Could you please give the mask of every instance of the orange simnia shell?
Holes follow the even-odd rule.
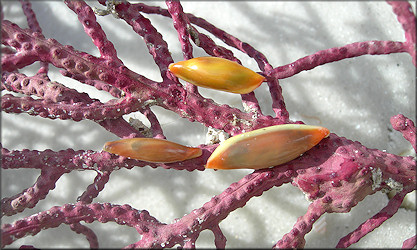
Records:
[[[198,86],[240,94],[246,94],[251,92],[259,86],[264,81],[264,77],[249,69],[235,62],[225,59],[217,57],[199,57],[187,60],[169,64],[169,69],[174,75],[186,81]]]
[[[221,143],[210,156],[205,167],[215,169],[259,169],[266,168],[282,164],[292,160],[296,158],[317,144],[330,133],[328,129],[323,127],[297,124],[286,124],[267,127],[234,136]]]
[[[124,139],[105,143],[103,150],[114,154],[139,160],[149,162],[164,163],[168,163],[187,160],[201,156],[202,152],[200,148],[187,147],[167,140],[150,138],[133,138],[129,139]]]

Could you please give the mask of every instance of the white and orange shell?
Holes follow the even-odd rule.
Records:
[[[209,158],[205,167],[213,169],[262,169],[286,163],[298,157],[302,154],[310,149],[317,144],[330,133],[328,129],[323,127],[297,124],[286,124],[267,127],[237,135],[228,139],[220,144],[215,150]]]
[[[103,150],[118,155],[147,162],[162,163],[171,163],[195,158],[201,156],[202,152],[201,148],[194,148],[181,145],[164,139],[144,138],[132,138],[130,139],[124,139],[108,142],[105,143]]]
[[[235,93],[242,94],[246,94],[251,92],[259,86],[265,79],[263,76],[235,62],[223,58],[215,57],[200,57],[194,58],[188,60],[170,64],[169,69],[174,75],[184,80],[197,86]]]

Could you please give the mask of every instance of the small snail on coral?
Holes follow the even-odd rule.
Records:
[[[323,127],[297,124],[286,124],[267,127],[244,133],[238,135],[230,138],[220,144],[214,151],[209,158],[205,167],[215,169],[262,169],[282,164],[291,161],[310,149],[317,144],[330,133],[328,129]]]
[[[169,64],[169,69],[174,75],[186,81],[198,86],[240,94],[246,94],[251,92],[259,86],[265,79],[264,77],[249,69],[235,62],[223,58],[215,57],[199,57],[187,60]]]
[[[148,162],[163,163],[171,163],[195,158],[201,156],[202,152],[201,148],[194,148],[181,145],[164,139],[144,138],[132,138],[130,139],[123,139],[105,143],[103,150],[114,154],[139,160]]]

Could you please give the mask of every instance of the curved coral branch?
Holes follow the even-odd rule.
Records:
[[[397,15],[397,19],[404,29],[406,42],[405,42],[408,46],[407,52],[411,55],[414,65],[417,66],[416,61],[416,52],[417,48],[416,41],[416,17],[412,11],[412,7],[409,2],[403,1],[386,1],[392,6],[393,12]]]
[[[36,15],[32,9],[31,3],[27,1],[23,1],[21,0],[22,8],[22,9],[24,13],[27,18],[27,22],[30,29],[34,32],[42,33],[42,30],[37,20]],[[46,74],[48,71],[49,67],[48,63],[42,62],[41,63],[41,67],[38,72],[38,74]]]
[[[399,115],[393,116],[390,120],[392,125],[394,129],[402,133],[403,137],[412,145],[415,151],[416,152],[417,152],[416,145],[416,129],[414,125],[413,121],[407,118],[404,115],[400,114]]]
[[[98,240],[96,235],[93,230],[92,230],[86,226],[79,223],[72,223],[74,224],[70,224],[70,226],[71,230],[72,230],[78,234],[82,234],[86,236],[86,238],[89,243],[91,249],[97,249],[99,246]]]
[[[155,28],[151,23],[149,19],[146,18],[138,12],[128,3],[124,3],[117,5],[117,9],[119,17],[127,22],[133,29],[136,33],[143,37],[144,40],[148,47],[149,52],[153,57],[155,62],[158,66],[161,72],[161,76],[166,83],[168,79],[167,76],[168,69],[168,65],[174,62],[168,50],[168,45],[162,38],[162,36]]]
[[[385,41],[367,41],[363,42],[358,42],[339,47],[332,48],[319,51],[314,54],[304,57],[286,65],[275,68],[268,72],[267,73],[268,76],[278,79],[282,79],[290,77],[302,71],[310,70],[318,66],[333,62],[364,55],[379,55],[404,52],[408,52],[407,46],[403,42]]]
[[[341,238],[336,247],[337,248],[346,248],[355,243],[359,241],[364,236],[378,227],[384,222],[395,214],[399,208],[406,194],[412,191],[412,187],[404,190],[401,192],[396,194],[388,203],[382,210],[362,224],[356,229],[352,232],[345,236],[346,237]]]
[[[17,97],[10,94],[7,94],[2,97],[1,107],[4,112],[11,113],[22,113],[24,112],[36,116],[38,115],[44,118],[56,119],[57,118],[64,120],[71,119],[75,121],[80,121],[84,119],[88,119],[96,121],[101,121],[107,119],[116,119],[128,113],[136,111],[141,107],[141,103],[134,97],[123,98],[118,100],[111,100],[104,104],[97,100],[93,101],[91,104],[82,102],[74,103],[51,103],[45,100],[34,99],[30,97]]]
[[[99,192],[103,190],[105,185],[108,181],[111,173],[111,171],[106,171],[103,173],[97,172],[97,174],[95,178],[93,183],[88,186],[86,191],[79,197],[78,196],[77,201],[84,203],[91,203],[93,199],[97,197],[99,193]]]
[[[193,52],[192,46],[189,40],[189,36],[188,30],[192,29],[190,22],[187,17],[184,13],[181,4],[177,1],[166,1],[167,6],[172,18],[174,27],[177,31],[179,40],[180,41],[185,61],[186,60],[193,58]],[[197,93],[199,92],[196,86],[187,82],[185,86],[188,92]]]
[[[128,205],[114,205],[107,203],[96,203],[87,205],[80,203],[75,204],[67,204],[60,207],[56,206],[48,210],[17,221],[12,224],[5,224],[1,226],[2,247],[10,244],[17,239],[23,237],[28,234],[35,235],[42,229],[52,228],[57,227],[62,224],[72,224],[84,221],[88,223],[95,221],[106,223],[111,221],[121,225],[125,225],[136,228],[139,234],[143,234],[149,231],[149,228],[154,227],[161,224],[158,220],[153,217],[145,210],[140,211],[132,208]],[[95,237],[88,232],[84,232],[89,237]],[[75,231],[78,233],[79,228]]]
[[[414,248],[417,244],[416,235],[404,241],[402,248],[403,249],[409,249]]]
[[[215,247],[218,249],[223,249],[225,248],[227,239],[226,238],[222,232],[219,225],[217,225],[211,228],[212,233],[213,232],[215,239]]]
[[[272,248],[303,248],[305,244],[305,240],[304,238],[307,233],[310,232],[315,221],[316,221],[326,212],[322,205],[323,200],[317,200],[310,204],[306,213],[306,214],[298,218],[297,221],[290,232],[284,235],[282,239],[277,242]]]
[[[81,24],[83,25],[85,33],[89,35],[100,52],[102,58],[114,62],[119,66],[123,64],[119,58],[117,57],[117,53],[112,42],[107,39],[106,35],[102,29],[100,25],[96,20],[96,16],[90,6],[83,1],[65,1],[65,4],[72,10],[76,13]]]
[[[1,216],[5,215],[10,216],[20,212],[27,208],[33,208],[38,202],[46,197],[50,190],[55,189],[55,184],[62,175],[69,172],[61,167],[50,168],[45,166],[41,171],[40,175],[33,186],[11,197],[6,197],[1,200]]]
[[[60,102],[75,103],[82,102],[88,104],[92,103],[94,101],[85,93],[79,93],[77,90],[69,88],[57,82],[52,82],[48,79],[37,75],[30,77],[20,73],[16,73],[2,72],[2,84],[7,90],[28,95],[35,95],[41,98],[46,101],[51,102]]]

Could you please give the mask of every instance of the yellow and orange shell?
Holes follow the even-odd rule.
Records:
[[[194,148],[181,145],[167,140],[150,138],[132,138],[130,139],[124,139],[108,142],[105,143],[103,150],[118,155],[147,162],[162,163],[171,163],[195,158],[201,156],[202,152],[201,148]]]
[[[265,79],[263,76],[235,62],[225,59],[217,57],[200,57],[194,58],[188,60],[170,64],[169,69],[174,75],[184,80],[197,86],[235,93],[242,94],[246,94],[251,92],[259,86]]]
[[[213,169],[261,169],[279,165],[290,161],[298,157],[310,149],[317,144],[330,133],[328,129],[323,127],[297,124],[286,124],[267,127],[234,136],[221,143],[215,150],[209,158],[205,167]]]

